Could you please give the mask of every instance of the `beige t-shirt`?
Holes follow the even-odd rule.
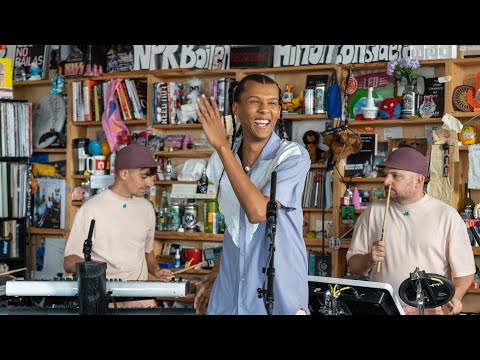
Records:
[[[91,219],[95,219],[95,225],[92,240],[92,251],[91,256],[93,261],[102,261],[107,262],[106,279],[115,278],[125,280],[148,280],[148,271],[145,253],[150,253],[153,249],[155,226],[155,214],[152,206],[146,199],[137,197],[124,198],[107,189],[88,200],[78,211],[74,219],[73,225],[65,249],[65,256],[72,255],[77,255],[83,258],[83,243],[87,238]]]
[[[427,273],[432,273],[441,275],[451,278],[451,272],[456,277],[466,276],[475,273],[475,264],[466,226],[463,220],[454,208],[426,194],[421,200],[413,204],[407,205],[400,205],[391,200],[385,230],[385,258],[381,265],[381,270],[377,274],[375,266],[370,272],[370,281],[384,282],[391,284],[397,293],[400,285],[417,267]],[[355,227],[350,247],[347,253],[347,262],[354,254],[364,254],[369,253],[373,242],[380,240],[384,217],[386,201],[372,203],[360,216]]]

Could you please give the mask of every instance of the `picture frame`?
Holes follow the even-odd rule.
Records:
[[[378,201],[386,198],[385,188],[372,188],[371,193],[371,197],[372,201]]]
[[[342,224],[353,224],[354,222],[354,218],[355,210],[353,205],[342,205],[341,208],[341,220]]]
[[[41,70],[41,79],[48,79],[49,72],[50,52],[50,45],[16,45],[14,55],[14,68],[18,67],[23,66],[27,75],[27,80],[32,65],[35,61]]]

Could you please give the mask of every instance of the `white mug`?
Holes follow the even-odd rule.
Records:
[[[107,164],[106,156],[102,155],[94,155],[96,156],[91,156],[87,158],[87,170],[90,174],[95,175],[102,175],[106,174],[106,170]]]

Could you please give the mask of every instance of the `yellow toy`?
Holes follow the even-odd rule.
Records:
[[[300,96],[293,98],[291,102],[282,102],[282,111],[290,113],[295,112],[295,110],[303,106],[303,97],[301,94]]]
[[[477,142],[478,132],[476,128],[474,126],[470,125],[464,125],[462,129],[458,136],[463,145],[471,145],[476,143]]]

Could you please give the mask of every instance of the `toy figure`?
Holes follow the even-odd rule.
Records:
[[[295,110],[303,106],[303,96],[301,95],[297,97],[296,97],[291,100],[291,102],[282,102],[282,111],[285,113],[291,113],[295,112]]]
[[[401,114],[401,106],[398,100],[397,100],[393,98],[387,98],[381,102],[379,110],[379,114],[382,119],[396,119],[400,118]]]
[[[307,130],[309,131],[306,131],[303,137],[303,141],[308,152],[310,156],[311,162],[318,162],[322,157],[322,153],[323,153],[327,150],[321,149],[325,145],[319,146],[319,141],[321,138],[320,133],[312,130]]]
[[[27,75],[28,80],[41,80],[41,75],[42,71],[36,62],[33,62],[30,67],[29,73]]]

